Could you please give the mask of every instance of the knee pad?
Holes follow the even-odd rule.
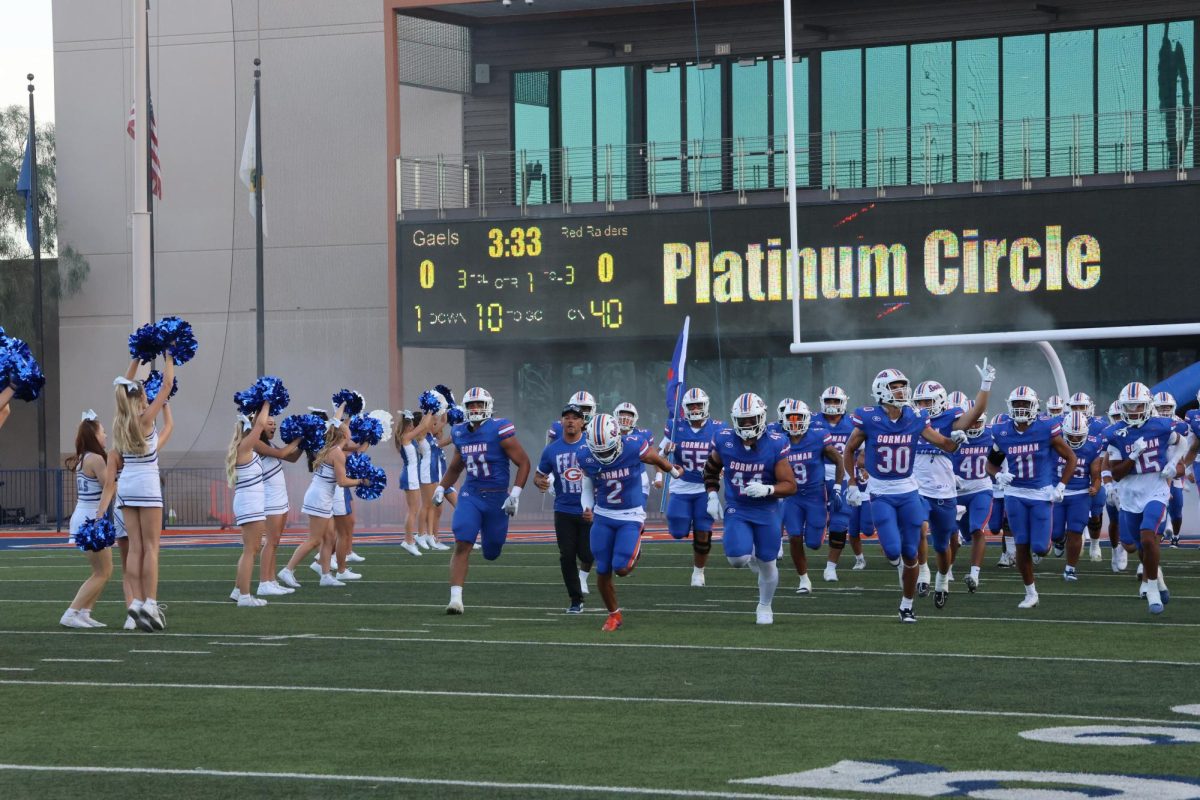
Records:
[[[889,558],[889,563],[894,567],[898,567],[901,563],[901,559],[898,557],[893,559]]]
[[[1095,516],[1090,516],[1087,522],[1087,528],[1092,538],[1097,538],[1102,526],[1102,515],[1093,515]]]
[[[711,550],[711,532],[695,532],[692,544],[694,552],[701,555],[707,555]]]
[[[748,566],[753,558],[753,554],[749,554],[741,556],[731,556],[726,558],[731,567],[738,568],[744,568]]]
[[[830,531],[828,534],[829,546],[832,548],[844,548],[847,540],[847,531]]]

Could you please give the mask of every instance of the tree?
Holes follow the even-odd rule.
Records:
[[[25,338],[32,333],[31,315],[16,312],[22,307],[31,308],[27,282],[19,279],[15,270],[4,269],[3,262],[32,259],[25,231],[25,201],[15,190],[26,146],[28,127],[27,109],[17,104],[0,110],[0,318],[0,324],[8,327],[11,334]],[[57,256],[57,270],[47,272],[43,277],[47,297],[58,299],[78,293],[88,275],[90,265],[67,243],[60,240],[57,215],[55,135],[53,122],[38,125],[36,142],[38,161],[38,187],[41,245],[44,256]]]

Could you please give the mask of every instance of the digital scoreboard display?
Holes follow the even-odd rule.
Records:
[[[1200,263],[1200,184],[1186,184],[806,205],[799,206],[798,279],[793,284],[787,268],[787,205],[500,220],[398,222],[398,334],[401,345],[458,347],[486,343],[675,337],[685,315],[692,315],[692,336],[765,336],[791,338],[791,296],[801,296],[801,336],[806,341],[1187,322],[1200,319],[1192,293]]]

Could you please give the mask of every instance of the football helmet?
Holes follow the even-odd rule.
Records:
[[[917,386],[913,396],[913,405],[919,410],[927,410],[930,417],[936,417],[945,411],[947,407],[947,392],[941,384],[935,381],[923,381]]]
[[[478,424],[491,418],[493,414],[493,399],[489,392],[481,387],[472,387],[463,395],[462,403],[467,421],[474,424]],[[471,409],[474,404],[475,408]]]
[[[766,424],[766,405],[758,395],[751,393],[744,393],[737,398],[732,407],[730,423],[737,435],[744,440],[753,440],[761,436],[765,430]]]
[[[570,397],[567,404],[573,404],[578,406],[583,415],[585,423],[589,422],[595,414],[596,404],[595,398],[588,391],[580,390]]]
[[[786,433],[792,436],[802,436],[808,431],[811,421],[811,412],[807,404],[800,400],[788,399],[781,413],[781,423]]]
[[[821,394],[820,399],[822,407],[822,413],[832,416],[844,415],[847,411],[848,407],[848,395],[841,387],[834,385],[825,388]]]
[[[685,419],[694,422],[703,422],[709,418],[709,397],[702,389],[692,388],[685,393],[682,400],[682,405]]]
[[[1153,407],[1157,416],[1169,418],[1174,417],[1177,404],[1173,395],[1168,392],[1159,392],[1153,396]]]
[[[623,449],[623,441],[617,420],[610,415],[601,413],[592,417],[586,427],[586,445],[594,458],[602,464],[610,464],[619,457]]]
[[[903,373],[895,369],[885,369],[877,374],[872,383],[872,395],[876,401],[883,405],[902,407],[909,405],[911,390],[909,382]],[[894,388],[892,384],[901,384]]]
[[[1121,421],[1122,419],[1121,407],[1118,401],[1113,401],[1108,408],[1107,415],[1111,423],[1116,423]]]
[[[778,405],[778,421],[782,427],[785,420],[785,410],[790,403],[794,402],[793,398],[788,397],[781,400]]]
[[[616,406],[612,415],[617,419],[619,429],[622,435],[626,435],[633,431],[637,424],[639,416],[637,409],[631,402],[622,402]]]
[[[1071,411],[1064,415],[1062,426],[1063,435],[1068,444],[1074,449],[1081,447],[1085,442],[1089,433],[1089,418],[1080,411]]]
[[[1007,403],[1010,418],[1019,423],[1031,423],[1037,418],[1039,409],[1039,400],[1035,391],[1030,386],[1018,386],[1010,393]]]
[[[1118,402],[1122,419],[1131,426],[1139,427],[1147,421],[1152,415],[1153,398],[1147,385],[1137,382],[1131,382],[1122,389],[1118,398]]]
[[[968,428],[967,433],[969,437],[974,438],[980,436],[984,431],[986,427],[987,419],[986,413],[982,413],[977,421],[972,427]]]
[[[947,408],[959,408],[966,412],[972,405],[972,401],[966,394],[960,391],[953,391],[947,397]]]
[[[1060,395],[1055,394],[1048,397],[1046,403],[1046,407],[1047,413],[1053,416],[1057,416],[1063,414],[1065,409],[1065,403]]]
[[[1094,403],[1088,394],[1083,392],[1079,392],[1072,395],[1067,402],[1067,407],[1068,411],[1079,411],[1085,414],[1088,418],[1095,416],[1095,408]]]

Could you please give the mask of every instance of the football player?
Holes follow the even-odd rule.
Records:
[[[715,438],[725,427],[722,422],[711,419],[709,415],[709,397],[702,389],[692,388],[685,393],[681,403],[683,419],[677,420],[673,429],[666,428],[658,449],[683,471],[682,476],[670,484],[666,512],[669,533],[676,540],[685,538],[691,533],[693,540],[693,570],[690,586],[702,588],[705,584],[704,570],[711,550],[711,542],[714,519],[709,513],[706,501],[703,471]]]
[[[917,622],[913,609],[918,569],[916,559],[923,524],[926,520],[925,511],[913,473],[914,451],[919,439],[925,439],[948,453],[957,450],[957,442],[944,436],[931,427],[927,417],[910,406],[910,383],[903,373],[895,369],[886,369],[875,375],[871,392],[879,405],[858,408],[850,416],[854,429],[847,442],[843,456],[844,469],[854,470],[858,450],[865,447],[865,468],[869,476],[868,488],[874,525],[885,555],[900,573],[903,590],[898,617],[903,624]],[[846,501],[857,506],[864,499],[856,485],[847,490]]]
[[[1092,499],[1100,490],[1104,446],[1099,438],[1089,434],[1090,420],[1083,412],[1071,411],[1062,417],[1062,435],[1077,457],[1075,471],[1069,476],[1064,475],[1065,461],[1060,455],[1057,460],[1059,479],[1067,485],[1063,500],[1054,505],[1052,537],[1055,556],[1067,555],[1063,576],[1064,580],[1071,582],[1077,581],[1076,569],[1082,550],[1082,532],[1087,521]]]
[[[1102,482],[1098,491],[1089,498],[1089,516],[1087,524],[1090,547],[1089,553],[1091,561],[1098,562],[1102,560],[1102,553],[1100,541],[1104,510],[1106,503],[1106,488]],[[1096,416],[1094,403],[1087,393],[1079,392],[1072,395],[1067,402],[1067,412],[1082,412],[1089,421],[1089,434],[1100,440],[1101,446],[1101,471],[1105,469],[1103,462],[1106,445],[1102,432],[1111,424],[1103,418]]]
[[[829,550],[822,578],[828,582],[837,582],[837,565],[850,533],[851,508],[843,502],[836,509],[834,505],[834,490],[838,465],[825,464],[826,495],[829,500],[828,512]],[[821,414],[814,418],[813,425],[825,429],[830,437],[830,444],[840,453],[844,452],[845,446],[854,428],[847,415],[848,407],[848,395],[840,386],[832,385],[824,389],[820,397]],[[855,558],[854,570],[866,568],[859,533],[854,531],[850,539]]]
[[[1172,546],[1177,546],[1179,533],[1182,529],[1183,503],[1184,497],[1183,478],[1177,478],[1171,481],[1168,508],[1169,529],[1164,531],[1164,541],[1172,543]],[[1170,392],[1160,392],[1154,395],[1153,404],[1155,415],[1169,420],[1174,423],[1176,432],[1186,438],[1190,427],[1176,416],[1177,403]]]
[[[583,613],[584,596],[588,594],[587,580],[594,561],[590,547],[590,523],[584,519],[581,501],[583,475],[578,460],[587,452],[583,437],[583,411],[577,405],[568,403],[561,412],[562,435],[547,445],[542,452],[534,478],[535,485],[543,492],[553,488],[554,504],[554,525],[560,560],[560,567],[570,601],[567,613],[575,614]]]
[[[1120,509],[1119,486],[1114,480],[1108,462],[1107,448],[1104,457],[1106,462],[1102,470],[1102,478],[1104,482],[1109,523],[1108,535],[1112,549],[1111,570],[1116,573],[1124,571],[1128,565],[1128,552],[1121,546],[1120,531]],[[1109,438],[1115,431],[1118,424],[1122,422],[1121,406],[1117,400],[1110,404],[1107,414],[1108,423],[1100,436],[1107,447]]]
[[[841,509],[844,473],[840,451],[832,444],[832,438],[827,429],[813,426],[811,412],[804,402],[792,399],[785,407],[783,413],[783,424],[789,443],[787,459],[792,468],[797,485],[797,493],[782,502],[784,528],[788,536],[792,560],[800,578],[797,594],[809,594],[813,591],[807,572],[807,559],[805,547],[817,551],[823,541],[830,508]],[[832,485],[832,498],[826,498],[825,462],[835,465],[835,475]]]
[[[974,593],[979,588],[980,572],[986,549],[986,537],[994,504],[993,483],[986,470],[987,457],[991,450],[992,438],[990,430],[986,424],[986,414],[981,414],[975,424],[967,429],[968,440],[952,455],[958,492],[957,503],[965,509],[959,520],[959,532],[971,542],[971,568],[964,582],[970,592]]]
[[[620,435],[618,421],[606,414],[598,414],[588,424],[585,437],[587,451],[578,462],[583,473],[581,503],[584,519],[592,523],[591,540],[597,575],[597,587],[609,613],[601,630],[612,633],[623,625],[622,612],[617,602],[613,574],[625,577],[635,568],[640,552],[640,541],[645,519],[645,502],[641,477],[644,473],[644,464],[652,464],[678,477],[683,471],[669,463],[642,437]]]
[[[1064,482],[1056,481],[1054,453],[1058,453],[1065,463],[1062,474],[1068,476],[1074,473],[1077,460],[1075,453],[1061,437],[1061,424],[1051,417],[1040,415],[1037,393],[1029,386],[1018,386],[1009,394],[1007,419],[993,425],[993,450],[989,457],[988,472],[1005,490],[1005,508],[1016,549],[1016,564],[1025,585],[1025,596],[1018,606],[1023,609],[1036,608],[1039,600],[1034,580],[1032,554],[1040,558],[1049,552],[1053,504],[1062,501],[1066,488]]]
[[[758,395],[746,393],[739,396],[732,407],[730,426],[717,432],[704,471],[704,483],[707,494],[707,512],[713,519],[723,516],[718,492],[723,484],[725,501],[723,544],[728,563],[735,568],[750,567],[758,576],[759,599],[756,611],[756,624],[773,624],[772,601],[779,582],[777,559],[781,547],[782,527],[777,498],[786,498],[795,494],[797,487],[793,471],[787,460],[790,445],[784,437],[766,431],[766,406]]]
[[[516,437],[514,424],[505,418],[493,418],[493,398],[484,388],[474,386],[462,396],[466,421],[453,427],[452,436],[455,453],[433,496],[433,503],[440,506],[465,469],[467,473],[452,520],[455,548],[450,565],[450,599],[445,613],[456,615],[464,613],[462,594],[469,567],[469,558],[477,538],[482,538],[482,557],[490,561],[498,558],[506,541],[509,519],[517,514],[520,495],[530,473],[530,459]],[[509,487],[510,463],[516,466],[516,478]]]
[[[631,401],[618,403],[612,415],[617,421],[619,430],[622,436],[633,437],[643,440],[653,448],[653,434],[648,430],[637,426],[639,415],[635,405]],[[648,464],[643,468],[642,481],[643,496],[648,498],[651,480],[656,475],[661,475]],[[661,481],[656,481],[656,488],[661,488]]]
[[[1046,411],[1049,416],[1053,418],[1061,418],[1066,410],[1066,405],[1062,397],[1056,394],[1051,394],[1046,401]]]
[[[791,397],[780,400],[777,407],[777,419],[767,424],[767,431],[781,435],[786,437],[785,411],[789,404],[795,401]]]

